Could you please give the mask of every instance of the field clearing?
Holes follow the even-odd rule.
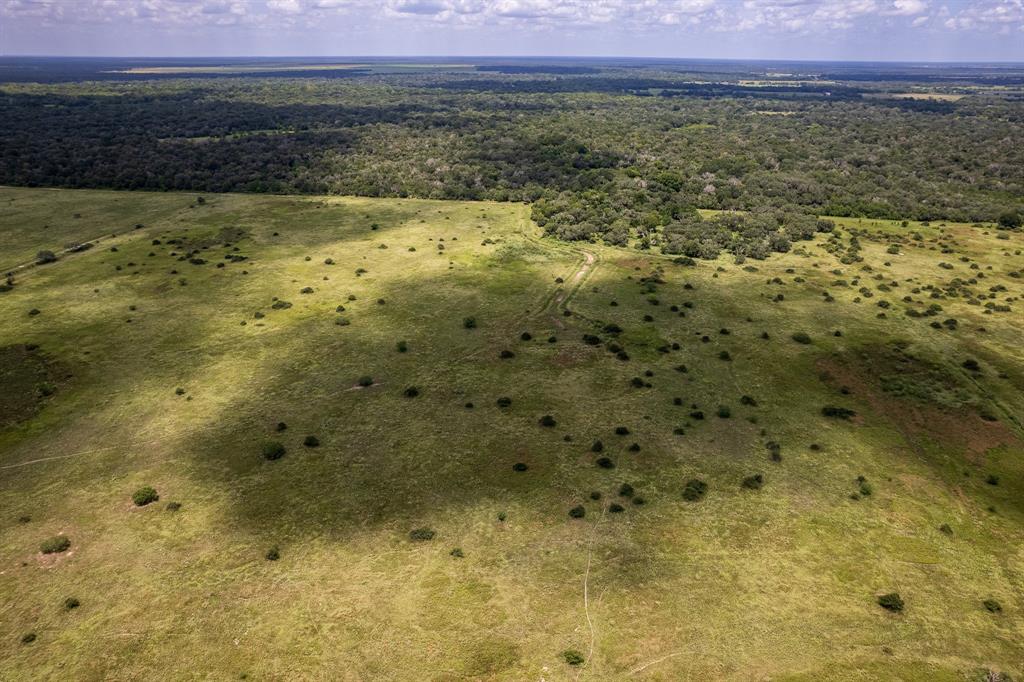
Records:
[[[690,268],[657,253],[542,238],[524,204],[331,197],[113,192],[0,188],[0,232],[6,269],[31,261],[36,252],[103,237],[94,248],[16,272],[11,290],[0,293],[0,356],[32,370],[7,377],[0,446],[0,679],[170,679],[619,680],[977,680],[989,669],[1024,675],[1024,372],[1021,233],[967,225],[837,219],[837,240],[848,249],[855,229],[863,262],[844,265],[824,234],[764,261],[700,261]],[[72,540],[68,552],[41,555],[39,543],[60,533]],[[907,603],[901,614],[882,610],[875,598],[897,590]],[[705,498],[689,503],[680,493],[695,477],[709,484]],[[150,484],[161,500],[138,508],[131,493]],[[287,453],[272,462],[260,455],[266,441],[280,441]],[[850,420],[822,416],[824,405],[852,409]],[[584,655],[582,666],[565,663],[569,648]],[[409,538],[418,527],[435,532],[429,541]],[[934,302],[942,313],[910,317]],[[1002,612],[987,612],[984,599],[998,599]],[[741,485],[759,473],[763,487]]]

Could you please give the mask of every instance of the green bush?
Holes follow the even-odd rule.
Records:
[[[409,534],[410,539],[414,541],[430,541],[435,535],[435,531],[427,527],[422,527],[411,530]]]
[[[517,472],[523,472],[528,470],[528,465],[522,462],[518,462],[512,465],[512,469]]]
[[[901,612],[904,607],[904,602],[898,593],[893,592],[879,596],[877,599],[877,603],[884,609],[894,612]]]
[[[262,453],[264,458],[271,461],[279,459],[284,456],[286,451],[284,445],[278,441],[267,441],[262,446]]]
[[[407,342],[403,340],[404,341],[397,341],[396,348],[399,353],[403,353],[407,352],[408,347]]]
[[[132,496],[132,500],[136,506],[144,506],[159,500],[159,496],[156,490],[150,486],[145,486],[135,491]]]
[[[357,384],[362,387],[369,387],[374,384],[374,380],[372,376],[368,375],[364,375],[358,378]]]
[[[1002,611],[1001,604],[997,601],[993,599],[985,599],[982,603],[986,610],[992,613],[998,613]]]
[[[557,425],[556,420],[550,415],[543,415],[539,420],[540,425],[546,427],[553,427]]]
[[[410,398],[414,398],[418,396],[420,392],[418,388],[414,386],[410,386],[405,389],[403,393],[405,397]]]
[[[180,510],[182,506],[180,502],[172,501],[168,502],[165,508],[168,511],[172,512],[176,512]]]
[[[609,505],[608,510],[611,513],[622,513],[625,509],[623,506],[617,503],[613,503]]]
[[[280,552],[278,546],[273,546],[267,551],[265,555],[265,559],[269,561],[277,561],[280,557]]]
[[[822,415],[827,417],[843,419],[849,419],[857,414],[856,412],[848,408],[833,406],[826,406],[821,409]]]
[[[457,558],[462,558],[465,556],[463,550],[457,546],[450,551],[450,556]]]
[[[685,485],[682,494],[684,500],[692,502],[699,501],[705,496],[709,486],[703,481],[699,479],[690,479]]]
[[[580,666],[585,660],[584,656],[579,651],[572,649],[563,651],[562,655],[567,664],[574,666]]]
[[[304,438],[303,445],[309,448],[314,448],[319,447],[320,443],[319,439],[314,435],[308,435]]]
[[[718,407],[717,414],[718,417],[723,419],[731,417],[731,409],[727,406],[722,405]]]
[[[80,606],[80,602],[77,598],[73,597],[67,597],[63,602],[63,608],[69,611],[77,608]]]
[[[611,469],[615,468],[615,463],[610,458],[606,457],[599,457],[596,461],[597,466],[601,468],[607,469]]]
[[[807,333],[803,332],[797,332],[792,335],[792,339],[798,343],[805,344],[809,344],[812,342],[811,338]]]
[[[463,321],[463,327],[466,329],[474,329],[478,326],[475,317],[466,317]]]
[[[69,538],[63,535],[58,535],[50,538],[41,543],[40,549],[43,554],[61,553],[69,549],[71,545],[71,542]]]
[[[623,497],[632,497],[634,494],[634,488],[628,483],[623,483],[619,489],[618,494]]]
[[[764,480],[762,474],[756,474],[751,476],[745,477],[742,481],[741,486],[746,489],[757,490],[763,486]]]
[[[586,512],[585,508],[581,505],[577,505],[569,510],[568,515],[572,518],[578,519],[585,517]]]
[[[20,640],[23,645],[30,644],[35,641],[37,637],[34,632],[30,632],[23,635]]]

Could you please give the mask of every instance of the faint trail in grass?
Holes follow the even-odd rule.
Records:
[[[685,651],[679,651],[661,657],[633,669],[626,674],[633,675],[639,673],[647,668],[669,659],[685,654]]]
[[[584,577],[583,593],[585,614],[590,632],[590,643],[588,652],[585,660],[578,671],[575,679],[579,680],[586,667],[590,664],[593,655],[596,631],[595,630],[589,609],[589,578],[592,561],[593,544],[595,539],[598,527],[603,520],[604,516],[604,511],[603,509],[601,515],[593,527],[588,545],[587,560],[587,564]]]

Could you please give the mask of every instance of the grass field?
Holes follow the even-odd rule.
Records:
[[[7,270],[31,263],[35,253],[99,239],[94,248],[16,270],[0,301],[0,679],[663,680],[980,680],[991,671],[1024,676],[1024,318],[1020,313],[1024,236],[984,227],[840,219],[836,231],[764,261],[679,263],[652,252],[549,241],[529,220],[528,205],[408,200],[60,191],[0,188],[0,259]],[[894,591],[906,602],[899,613],[880,608],[877,597]],[[704,498],[687,502],[682,492],[692,478],[708,484]],[[71,548],[44,555],[40,543],[61,534]],[[148,485],[160,500],[137,507],[131,495]],[[285,446],[285,456],[268,461],[261,450],[269,440]],[[853,410],[847,419],[823,416],[827,406]]]

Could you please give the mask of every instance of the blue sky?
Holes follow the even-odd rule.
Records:
[[[797,59],[960,61],[1024,61],[1024,0],[395,0],[0,0],[0,53],[97,56],[368,55],[558,55]]]

